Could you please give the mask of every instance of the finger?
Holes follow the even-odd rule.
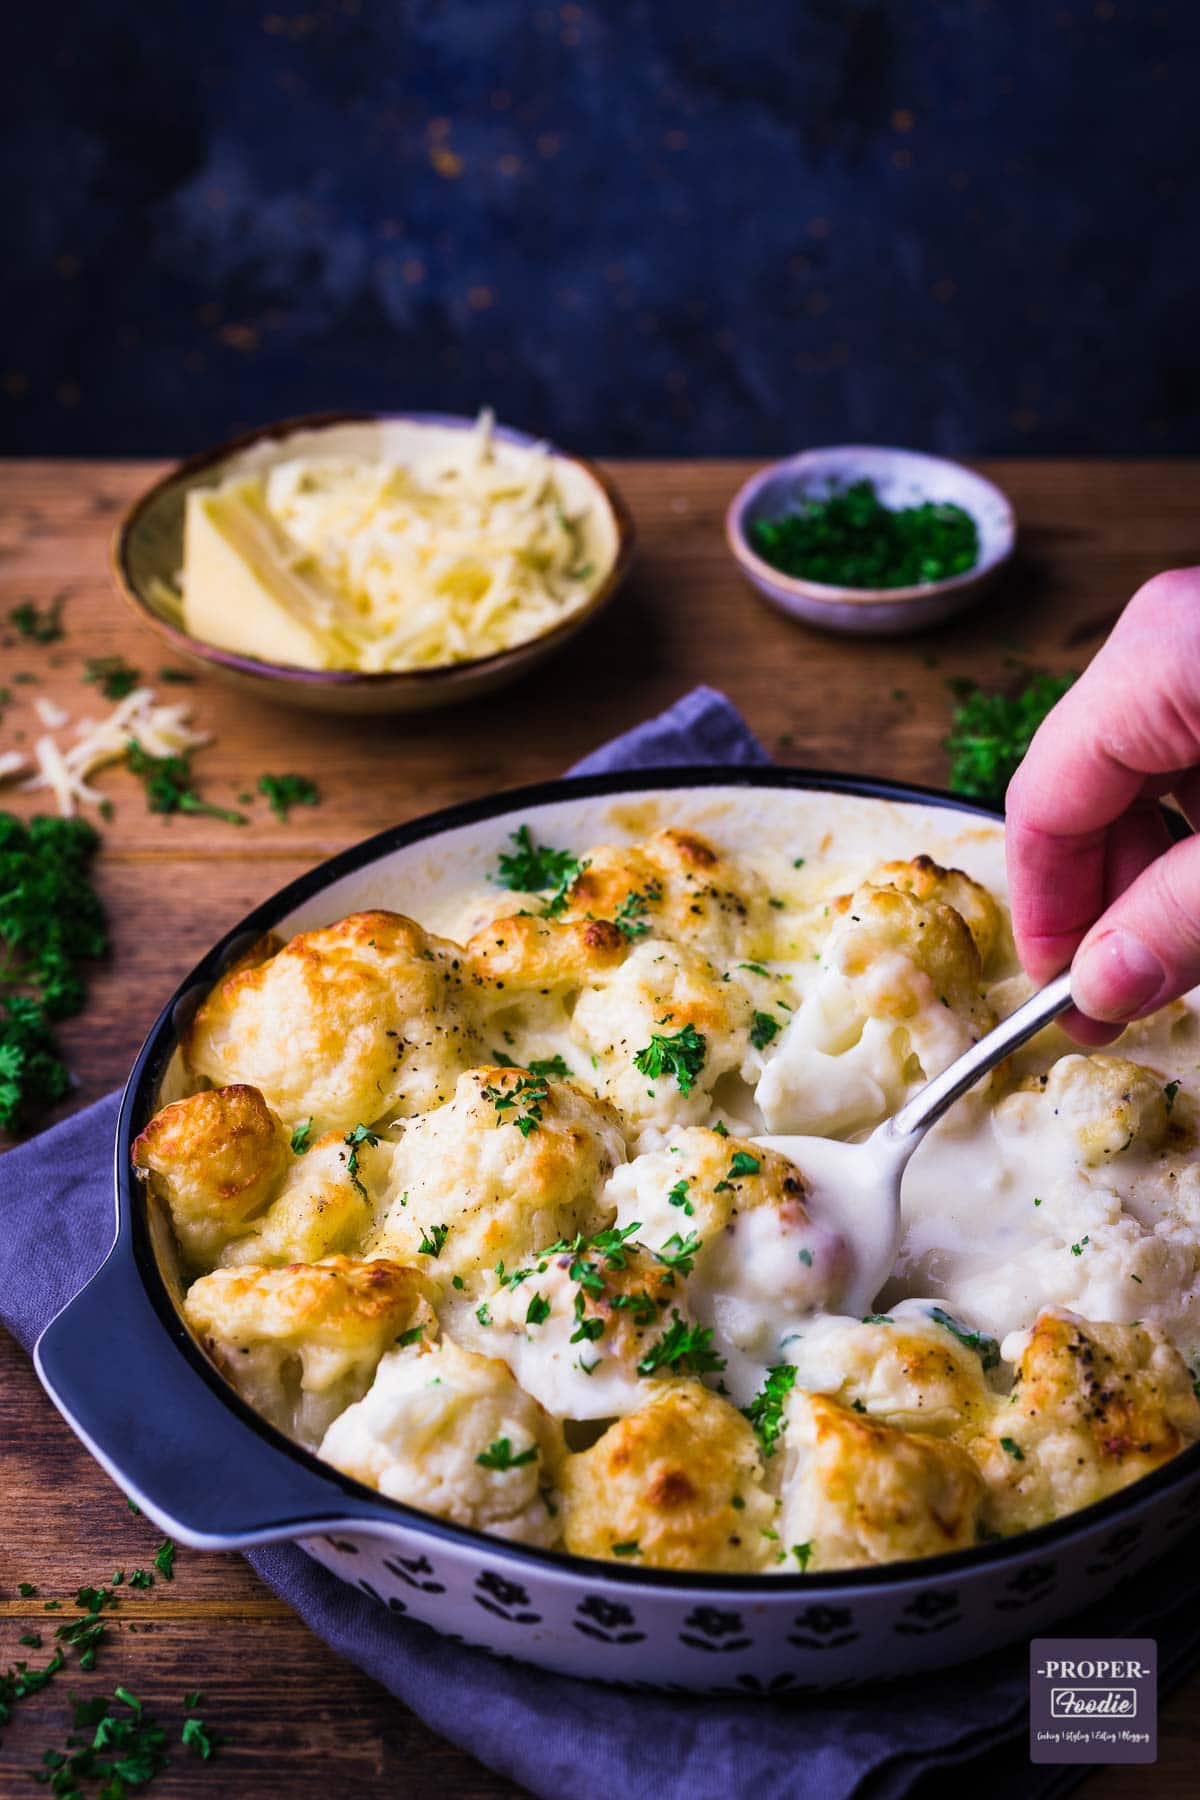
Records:
[[[1200,569],[1159,576],[1140,591],[1083,677],[1045,720],[1008,792],[1010,882],[1016,943],[1023,963],[1038,980],[1063,967],[1105,904],[1108,829],[1138,798],[1148,777],[1170,774],[1200,761],[1200,683],[1193,674],[1200,654]]]
[[[1078,1008],[1091,1019],[1118,1023],[1143,1016],[1200,982],[1200,838],[1191,837],[1154,861],[1109,908],[1083,941],[1072,966],[1072,990]]]
[[[1126,890],[1150,864],[1170,848],[1172,840],[1157,800],[1146,800],[1138,803],[1111,828],[1106,848],[1105,897],[1109,902]],[[1099,1048],[1113,1042],[1123,1028],[1089,1018],[1072,1007],[1059,1021],[1063,1028],[1080,1046]]]

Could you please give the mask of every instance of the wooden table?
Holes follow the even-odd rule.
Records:
[[[150,816],[134,779],[117,770],[99,778],[116,805],[97,875],[113,924],[113,957],[97,976],[87,1013],[65,1029],[81,1105],[119,1084],[163,999],[205,947],[244,912],[315,861],[390,823],[481,792],[543,778],[704,680],[734,699],[774,757],[808,766],[941,783],[952,676],[1002,683],[1015,657],[1060,671],[1087,662],[1136,585],[1160,568],[1200,561],[1200,463],[1048,462],[986,464],[1014,501],[1021,524],[1021,555],[1003,584],[968,618],[913,639],[856,642],[804,631],[762,604],[741,584],[722,543],[723,508],[750,464],[627,463],[613,468],[641,534],[637,570],[609,611],[548,668],[489,701],[408,721],[327,719],[248,703],[210,678],[165,691],[188,700],[213,741],[195,761],[206,795],[229,805],[264,772],[308,773],[320,783],[324,802],[279,824],[259,801],[248,831],[205,819]],[[493,1798],[518,1791],[441,1742],[356,1670],[336,1660],[236,1557],[180,1551],[175,1582],[123,1599],[120,1632],[94,1674],[72,1682],[87,1693],[125,1682],[177,1733],[184,1691],[204,1689],[203,1718],[234,1739],[211,1767],[178,1754],[153,1791],[165,1799],[196,1792],[323,1800],[331,1784],[364,1797],[421,1790]],[[40,732],[27,698],[46,694],[77,718],[105,704],[81,679],[85,658],[118,652],[153,677],[167,658],[115,599],[106,574],[106,541],[123,507],[156,473],[146,464],[18,462],[0,466],[0,621],[19,600],[64,594],[65,639],[44,648],[0,636],[0,686],[27,672],[0,732],[0,747]],[[56,1418],[17,1346],[3,1340],[0,1408],[5,1454],[0,1510],[0,1658],[18,1655],[18,1632],[54,1624],[41,1603],[150,1560],[156,1539]],[[0,1751],[0,1790],[24,1791],[24,1773],[69,1730],[65,1691],[56,1684],[21,1707]],[[1154,1792],[1165,1800],[1196,1792],[1198,1675],[1166,1705]],[[1131,1800],[1148,1786],[1137,1770],[1096,1772],[1088,1783],[1097,1800]],[[18,1580],[37,1583],[39,1598],[18,1598]],[[30,810],[7,789],[2,804]]]

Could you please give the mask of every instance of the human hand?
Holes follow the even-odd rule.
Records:
[[[1142,1016],[1200,982],[1200,836],[1173,845],[1157,802],[1171,792],[1194,827],[1200,819],[1200,567],[1157,575],[1136,593],[1092,664],[1043,722],[1007,792],[1007,853],[1016,946],[1024,968],[1040,984],[1072,961],[1072,986],[1078,1009],[1063,1021],[1079,1040],[1093,1045],[1111,1040],[1114,1026]]]

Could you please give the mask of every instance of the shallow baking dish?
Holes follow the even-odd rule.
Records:
[[[287,1538],[378,1604],[463,1642],[576,1676],[680,1690],[762,1693],[837,1687],[957,1662],[1036,1632],[1100,1597],[1170,1546],[1193,1523],[1200,1498],[1200,1444],[1115,1496],[1021,1536],[918,1562],[816,1575],[739,1576],[642,1570],[510,1544],[382,1498],[291,1443],[242,1403],[209,1363],[181,1321],[169,1231],[132,1173],[130,1145],[170,1088],[181,1026],[227,964],[266,930],[302,930],[365,906],[419,911],[423,898],[483,876],[506,833],[525,821],[549,841],[586,842],[601,831],[641,835],[670,820],[749,844],[756,833],[801,833],[833,799],[845,824],[885,855],[919,848],[967,859],[999,855],[997,816],[919,787],[802,772],[681,768],[551,783],[459,806],[383,832],[298,879],[231,930],[192,971],[160,1015],[140,1053],[123,1096],[115,1152],[117,1238],[105,1265],[44,1333],[34,1353],[39,1374],[56,1406],[96,1458],[164,1531],[192,1546],[230,1550]]]

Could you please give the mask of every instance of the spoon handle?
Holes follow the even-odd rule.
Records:
[[[945,1111],[998,1063],[1061,1014],[1071,1003],[1070,970],[1055,978],[926,1085],[896,1113],[884,1130],[893,1142],[902,1143],[908,1153]]]

